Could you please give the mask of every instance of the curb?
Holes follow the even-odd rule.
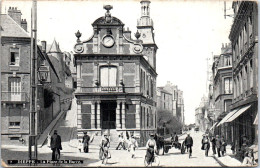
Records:
[[[219,163],[221,167],[231,167],[224,164],[215,156],[212,157],[217,161],[218,165]]]

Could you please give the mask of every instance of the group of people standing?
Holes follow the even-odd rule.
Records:
[[[204,150],[205,150],[205,156],[208,156],[208,152],[210,148],[210,141],[212,145],[212,147],[213,155],[218,154],[218,157],[224,156],[226,152],[226,148],[227,144],[223,136],[222,135],[221,139],[219,135],[209,137],[206,133],[206,135],[203,135],[202,141],[202,145],[201,149]]]

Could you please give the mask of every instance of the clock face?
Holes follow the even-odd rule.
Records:
[[[108,35],[104,37],[102,41],[102,42],[105,47],[112,47],[113,46],[115,42],[113,37],[109,35]]]

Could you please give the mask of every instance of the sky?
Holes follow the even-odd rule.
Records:
[[[199,106],[202,96],[207,94],[207,72],[209,67],[212,62],[212,55],[216,55],[220,54],[222,43],[229,43],[229,34],[233,20],[231,17],[224,18],[224,1],[217,0],[213,1],[197,0],[198,1],[180,0],[151,0],[150,9],[150,15],[153,20],[154,24],[155,41],[159,49],[157,51],[157,86],[164,86],[169,81],[178,86],[179,89],[183,91],[184,100],[185,120],[185,124],[195,123],[195,109]],[[54,39],[58,42],[62,51],[73,51],[73,47],[76,43],[75,33],[78,29],[82,33],[81,40],[87,40],[92,36],[93,32],[92,23],[98,18],[104,15],[106,11],[103,9],[103,5],[112,4],[111,15],[121,20],[132,32],[132,37],[137,30],[136,26],[137,22],[141,15],[141,8],[140,1],[136,0],[130,0],[122,1],[118,0],[104,1],[100,0],[96,1],[92,0],[73,1],[54,0],[50,1],[37,1],[37,34],[39,41],[46,40],[48,44],[52,43]],[[9,7],[17,7],[22,13],[22,18],[27,20],[28,24],[28,29],[30,29],[31,11],[32,2],[27,0],[23,1],[3,0],[1,6],[2,13],[6,13]],[[231,8],[232,3],[228,0],[227,5],[227,14],[233,14]]]

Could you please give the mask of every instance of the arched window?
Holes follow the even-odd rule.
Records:
[[[113,87],[117,86],[117,67],[113,66],[102,66],[100,69],[100,76],[101,86],[106,87]]]

